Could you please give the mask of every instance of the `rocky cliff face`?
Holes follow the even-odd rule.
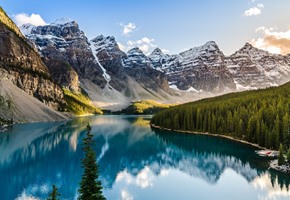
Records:
[[[77,91],[79,87],[77,79],[87,91],[96,105],[106,105],[112,101],[117,105],[121,100],[123,105],[127,105],[130,101],[135,100],[157,98],[159,92],[168,92],[169,90],[166,74],[153,68],[148,58],[139,50],[140,54],[135,55],[136,48],[132,50],[127,54],[121,51],[114,37],[99,36],[89,41],[84,34],[79,28],[77,22],[67,19],[62,19],[46,26],[35,27],[27,24],[22,26],[21,30],[34,45],[42,56],[54,80],[63,87],[66,87],[73,91]],[[144,66],[142,59],[146,59],[149,63]],[[158,97],[161,99],[165,97]]]
[[[147,87],[156,90],[158,87],[167,92],[169,91],[169,88],[167,78],[164,72],[159,71],[154,68],[150,60],[138,47],[132,49],[127,52],[127,57],[123,61],[125,68],[125,72],[132,77],[138,82],[142,83]]]
[[[79,82],[79,77],[78,75],[72,67],[68,63],[60,61],[61,60],[48,59],[44,59],[44,61],[49,70],[50,73],[53,78],[53,80],[64,88],[66,88],[75,93],[79,93],[81,92]]]
[[[72,68],[76,72],[76,74],[82,78],[91,80],[92,82],[101,87],[105,86],[106,82],[103,76],[103,72],[101,68],[97,62],[91,50],[90,45],[87,38],[84,33],[80,30],[78,25],[76,22],[69,19],[61,19],[49,25],[35,27],[31,25],[23,25],[20,30],[25,34],[28,39],[34,43],[38,50],[41,55],[45,58],[49,68],[54,71],[58,69],[53,65],[56,61],[65,63],[70,65],[69,69],[71,69],[65,73],[70,74]],[[65,81],[60,83],[62,86],[73,85],[74,88],[79,87],[76,84],[75,78],[69,85],[66,81],[71,79],[70,75],[69,77],[65,78]],[[63,80],[58,77],[55,79],[58,81]],[[60,69],[61,71],[64,69]]]
[[[207,42],[205,45],[188,50],[177,55],[164,55],[161,50],[157,48],[149,56],[152,64],[157,70],[164,71],[168,77],[170,87],[181,90],[194,91],[200,90],[205,91],[215,91],[220,92],[228,90],[242,90],[262,88],[280,85],[290,80],[290,74],[289,55],[285,56],[274,54],[258,49],[247,43],[239,50],[230,56],[225,57],[214,42]]]
[[[181,90],[196,91],[198,90],[207,91],[223,92],[224,90],[231,89],[235,89],[235,83],[234,85],[232,74],[228,70],[225,63],[225,57],[218,47],[215,42],[209,42],[205,44],[205,45],[188,50],[177,55],[164,55],[160,49],[155,49],[149,57],[153,64],[155,68],[166,73],[171,87]]]
[[[113,74],[117,74],[123,71],[124,67],[123,63],[123,59],[127,57],[127,55],[122,51],[120,49],[114,37],[110,36],[104,37],[106,36],[100,35],[90,41],[93,46],[95,47],[94,52],[102,66],[110,73]]]
[[[5,78],[10,80],[16,85],[23,90],[37,98],[46,104],[56,109],[59,109],[63,103],[63,93],[60,87],[53,82],[51,80],[48,70],[37,53],[27,44],[23,36],[19,38],[18,34],[11,29],[7,28],[7,26],[0,22],[0,68],[2,68],[2,74],[1,79]]]
[[[114,38],[109,36],[107,37],[100,35],[90,41],[90,46],[96,61],[98,62],[101,67],[103,71],[103,75],[107,82],[111,86],[120,92],[127,88],[126,83],[127,78],[125,74],[123,72],[124,67],[123,64],[123,57],[126,57],[126,54],[120,50]]]
[[[155,90],[159,88],[167,92],[169,88],[167,82],[166,76],[162,73],[153,68],[149,59],[139,48],[134,48],[127,52],[127,54],[121,51],[114,37],[109,36],[107,37],[101,35],[90,41],[93,46],[93,51],[96,56],[96,58],[107,71],[110,76],[110,84],[119,91],[125,90],[128,85],[126,76],[129,75],[133,79],[145,87]]]
[[[290,73],[289,56],[284,56],[270,53],[266,51],[258,49],[254,47],[250,44],[246,43],[242,48],[230,56],[226,58],[226,64],[228,69],[234,77],[234,80],[238,87],[242,89],[248,89],[261,88],[280,85],[290,80]]]

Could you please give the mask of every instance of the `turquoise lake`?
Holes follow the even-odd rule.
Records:
[[[225,139],[201,135],[184,134],[168,131],[152,130],[149,125],[150,116],[108,116],[94,116],[78,118],[65,122],[42,123],[15,125],[5,132],[0,134],[0,200],[21,200],[46,199],[51,190],[53,183],[57,186],[61,195],[61,199],[77,199],[80,179],[82,174],[82,170],[80,162],[83,156],[82,145],[82,140],[85,135],[87,122],[91,124],[95,142],[94,148],[97,155],[100,179],[104,187],[103,194],[109,200],[195,200],[290,200],[290,194],[288,190],[290,182],[290,175],[268,170],[269,159],[258,157],[255,153],[256,148]]]

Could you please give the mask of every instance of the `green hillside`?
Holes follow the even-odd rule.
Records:
[[[142,100],[138,101],[132,102],[132,104],[127,108],[121,111],[121,113],[132,114],[153,114],[165,109],[166,109],[173,105],[168,104],[164,104],[151,100]]]
[[[64,94],[64,98],[67,103],[67,110],[77,115],[96,114],[103,114],[102,110],[99,108],[93,105],[91,101],[87,95],[83,90],[82,93],[76,94],[77,93],[72,93],[70,90],[63,88]]]
[[[252,91],[248,91],[239,93],[233,93],[217,97],[202,100],[173,107],[157,113],[152,119],[151,123],[155,125],[170,129],[201,132],[206,132],[231,136],[235,138],[242,139],[252,143],[255,143],[268,148],[275,149],[279,148],[280,143],[282,143],[288,148],[290,144],[289,106],[290,102],[290,83],[277,87]]]
[[[4,10],[3,10],[1,6],[0,7],[0,22],[2,23],[12,31],[18,35],[19,37],[24,38],[24,37],[17,26],[15,24],[8,16]]]

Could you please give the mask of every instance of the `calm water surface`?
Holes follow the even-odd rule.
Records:
[[[0,134],[0,200],[6,200],[45,199],[48,195],[53,184],[57,185],[61,194],[61,199],[76,199],[82,170],[79,162],[83,156],[82,147],[82,140],[85,134],[85,128],[87,123],[91,124],[95,140],[95,150],[97,154],[101,180],[104,187],[103,194],[110,200],[147,200],[151,199],[158,200],[190,200],[194,199],[205,200],[240,200],[269,200],[290,199],[290,193],[288,189],[290,181],[290,176],[267,170],[267,160],[256,156],[254,152],[255,148],[224,139],[198,135],[183,134],[166,131],[151,130],[148,124],[150,117],[146,116],[94,116],[90,117],[78,118],[68,122],[44,123],[17,125],[5,132]]]

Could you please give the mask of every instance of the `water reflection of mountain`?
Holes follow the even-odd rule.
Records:
[[[52,123],[44,124],[36,124],[16,126],[13,129],[11,133],[2,134],[0,138],[0,152],[1,156],[0,163],[0,179],[2,183],[6,183],[1,188],[1,198],[6,199],[15,199],[17,195],[23,192],[28,194],[32,194],[39,197],[45,197],[52,184],[67,185],[71,183],[76,183],[74,188],[67,188],[66,192],[73,194],[75,193],[75,189],[79,180],[79,177],[70,175],[75,173],[80,176],[80,168],[79,161],[81,158],[81,154],[75,154],[76,151],[81,152],[81,147],[75,150],[74,137],[78,140],[81,132],[85,126],[80,125],[73,128],[71,127],[72,123]]]
[[[39,124],[21,126],[21,131],[15,127],[13,132],[0,136],[0,181],[6,183],[0,190],[5,199],[14,199],[22,192],[40,197],[46,197],[51,184],[58,184],[63,198],[70,198],[76,194],[81,174],[80,161],[83,155],[81,142],[85,132],[85,127],[88,122],[92,125],[96,142],[95,149],[97,153],[102,182],[106,189],[112,188],[118,173],[125,171],[136,177],[143,169],[148,168],[157,176],[165,169],[177,169],[194,177],[200,178],[211,184],[216,184],[224,170],[228,168],[232,169],[243,176],[248,181],[252,181],[258,176],[266,171],[266,164],[253,153],[253,148],[237,143],[219,138],[214,138],[200,135],[196,136],[166,132],[157,130],[153,132],[147,124],[148,118],[136,118],[132,116],[104,116],[100,117],[93,117],[79,118],[65,123]],[[273,180],[278,176],[279,183],[289,185],[289,178],[278,174],[271,173]],[[37,130],[29,135],[29,130]]]
[[[185,162],[191,168],[184,167],[186,172],[194,176],[198,176],[211,183],[217,182],[220,176],[224,171],[225,169],[230,168],[240,174],[249,181],[253,180],[258,175],[264,171],[262,166],[259,166],[262,162],[261,158],[257,156],[254,152],[256,149],[242,144],[225,139],[212,137],[203,135],[195,135],[175,133],[169,132],[167,131],[155,130],[156,134],[163,140],[170,149],[171,153],[174,157],[173,162],[179,162],[172,165],[183,167]]]

